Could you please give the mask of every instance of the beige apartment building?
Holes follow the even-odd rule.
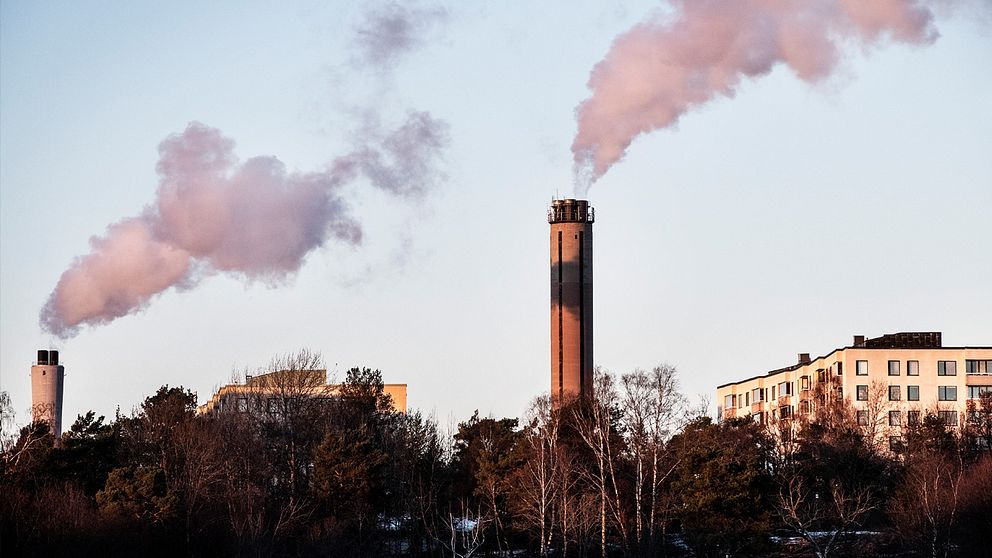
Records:
[[[811,413],[815,409],[817,388],[825,389],[835,397],[848,399],[855,410],[859,424],[869,427],[868,421],[880,421],[883,428],[895,439],[901,427],[919,421],[926,411],[937,413],[949,426],[958,427],[967,419],[967,401],[977,401],[982,392],[992,392],[992,346],[942,346],[941,332],[903,332],[866,340],[864,336],[854,336],[852,345],[835,349],[822,356],[812,358],[806,353],[799,354],[797,364],[717,387],[718,419],[749,417],[765,424]]]
[[[282,415],[285,406],[293,404],[294,400],[301,398],[333,399],[339,396],[341,384],[327,384],[327,370],[282,370],[261,375],[248,376],[243,384],[230,384],[219,388],[209,401],[198,407],[197,414],[248,412],[277,417]],[[391,397],[393,412],[406,413],[407,404],[407,384],[384,384],[384,392]]]

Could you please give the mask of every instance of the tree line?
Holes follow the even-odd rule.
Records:
[[[335,398],[308,397],[316,379],[305,374],[323,365],[319,355],[303,351],[272,363],[269,380],[257,395],[265,404],[198,416],[194,392],[165,385],[127,416],[119,411],[111,421],[92,412],[79,416],[56,445],[43,422],[10,431],[6,414],[0,463],[0,549],[3,555],[296,556],[552,556],[556,557],[669,556],[983,556],[992,548],[992,393],[981,396],[960,428],[949,428],[936,412],[925,413],[918,422],[901,427],[898,445],[888,448],[845,399],[833,398],[830,386],[818,386],[813,413],[760,424],[744,417],[716,422],[707,416],[707,404],[692,406],[680,390],[676,370],[668,365],[618,375],[597,369],[594,397],[567,401],[536,397],[522,418],[471,417],[451,428],[418,411],[394,412],[378,369],[352,368]]]

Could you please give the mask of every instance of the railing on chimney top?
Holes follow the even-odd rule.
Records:
[[[547,214],[549,223],[566,222],[593,223],[595,219],[595,211],[593,207],[574,205],[554,205],[548,208]]]

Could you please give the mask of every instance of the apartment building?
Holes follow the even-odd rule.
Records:
[[[983,392],[992,393],[992,346],[943,346],[941,332],[903,332],[867,339],[863,336],[854,336],[852,345],[835,349],[822,356],[811,358],[807,352],[799,354],[796,364],[738,381],[721,385],[717,387],[718,418],[749,417],[763,423],[811,413],[817,403],[814,394],[818,392],[850,400],[860,425],[866,426],[868,421],[881,419],[893,433],[903,426],[918,422],[926,411],[937,413],[949,426],[958,427],[967,419],[967,401],[977,401]]]
[[[219,388],[209,401],[198,407],[197,414],[223,413],[252,413],[275,417],[282,416],[287,406],[302,398],[329,400],[339,397],[341,384],[327,384],[327,370],[282,370],[255,376],[247,376],[243,384],[230,384]],[[391,398],[393,412],[405,413],[407,402],[407,384],[383,384],[383,392]]]

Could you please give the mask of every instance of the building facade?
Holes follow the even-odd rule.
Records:
[[[255,376],[248,376],[243,384],[230,384],[219,388],[209,401],[198,407],[197,414],[223,413],[254,413],[277,417],[282,415],[286,406],[301,398],[334,399],[340,395],[341,384],[326,384],[326,370],[282,370]],[[384,393],[390,397],[393,412],[405,413],[407,406],[407,384],[383,384]]]
[[[810,414],[815,411],[818,393],[850,401],[860,426],[878,428],[896,439],[902,427],[918,423],[926,412],[937,413],[949,427],[960,427],[968,418],[968,401],[977,402],[983,392],[992,393],[992,346],[943,346],[941,332],[903,332],[866,340],[864,336],[854,336],[852,345],[835,349],[823,356],[812,358],[806,353],[799,354],[796,364],[717,387],[718,418],[749,417],[764,424]]]
[[[548,221],[550,225],[551,372],[550,390],[553,400],[560,401],[565,397],[592,395],[593,381],[593,250],[592,226],[595,219],[594,211],[586,200],[562,199],[553,201],[548,211]]]

